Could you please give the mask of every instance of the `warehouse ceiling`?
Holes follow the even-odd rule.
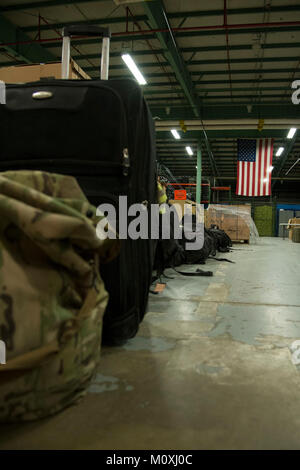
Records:
[[[275,157],[273,176],[283,178],[300,156],[300,130],[292,141],[286,139],[289,127],[300,127],[300,105],[291,104],[292,82],[300,78],[300,0],[211,0],[207,2],[196,0],[151,0],[140,2],[121,0],[63,0],[25,1],[0,0],[0,66],[56,61],[61,58],[61,29],[66,24],[92,24],[109,26],[112,32],[110,70],[110,77],[132,77],[121,58],[122,52],[130,52],[148,82],[143,89],[157,126],[157,141],[158,159],[168,165],[175,175],[195,176],[197,144],[199,139],[203,157],[203,175],[219,177],[219,181],[236,177],[237,138],[274,137],[275,152],[280,145],[286,149],[280,157]],[[98,38],[75,38],[72,43],[72,56],[92,78],[98,78],[100,59],[100,47]],[[300,177],[300,163],[288,173],[288,177]],[[182,138],[176,141],[169,132],[172,128],[178,129]],[[191,145],[195,154],[190,158],[185,151],[185,145]],[[258,119],[264,119],[263,131],[258,131]]]

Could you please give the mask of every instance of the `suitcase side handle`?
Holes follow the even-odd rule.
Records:
[[[71,25],[63,28],[63,35],[62,58],[62,79],[69,79],[70,49],[70,45],[71,37],[76,35],[93,36],[99,36],[103,38],[102,45],[101,63],[100,70],[100,78],[103,80],[108,80],[109,59],[110,41],[111,33],[109,28],[104,28],[91,25]]]

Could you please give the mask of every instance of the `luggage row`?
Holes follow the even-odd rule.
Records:
[[[30,420],[52,414],[78,399],[85,391],[98,363],[102,338],[103,342],[118,345],[135,335],[146,310],[154,256],[154,245],[151,239],[98,240],[95,229],[97,221],[96,208],[101,204],[109,204],[117,208],[120,195],[127,197],[128,206],[136,203],[155,204],[157,195],[154,124],[140,87],[134,80],[108,80],[109,42],[110,33],[107,29],[87,26],[64,28],[62,69],[64,79],[6,85],[6,104],[0,106],[0,199],[1,223],[0,338],[6,349],[6,364],[0,367],[0,421]],[[103,36],[101,80],[67,80],[70,57],[70,37],[78,34]]]
[[[119,233],[123,214],[119,210],[119,197],[126,197],[128,207],[136,203],[148,209],[158,202],[154,127],[152,118],[140,88],[133,80],[107,80],[109,33],[106,29],[96,28],[80,29],[68,28],[64,33],[63,71],[66,78],[70,52],[69,37],[75,34],[99,34],[105,37],[101,72],[102,80],[52,80],[6,86],[6,103],[0,106],[0,221],[1,260],[0,293],[0,347],[5,346],[6,364],[0,365],[0,421],[11,422],[36,419],[53,414],[78,400],[85,392],[97,367],[102,343],[118,346],[136,335],[140,323],[145,315],[154,266],[161,277],[165,264],[166,252],[161,241],[148,238],[100,239],[97,235],[97,225],[104,221],[107,227],[107,218],[97,212],[97,206],[106,204],[116,209],[115,232]],[[179,256],[174,267],[186,262],[195,262]],[[151,225],[151,212],[147,211],[147,224]],[[131,224],[132,218],[129,214],[127,224]]]

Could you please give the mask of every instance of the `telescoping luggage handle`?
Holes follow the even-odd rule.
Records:
[[[103,81],[108,79],[109,60],[110,40],[111,34],[109,28],[104,28],[91,25],[72,25],[63,28],[63,35],[62,58],[62,79],[69,79],[70,49],[70,38],[73,36],[99,36],[103,38],[102,47],[101,63],[100,72],[100,77]]]

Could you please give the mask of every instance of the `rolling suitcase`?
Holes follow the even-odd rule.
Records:
[[[6,104],[0,106],[0,171],[20,169],[39,170],[75,176],[90,202],[97,206],[102,203],[114,204],[118,216],[119,195],[127,196],[128,206],[135,203],[142,203],[149,207],[156,199],[155,135],[153,121],[139,85],[133,79],[108,80],[109,30],[92,26],[64,28],[62,71],[63,80],[52,80],[16,85],[6,85]],[[104,317],[103,338],[105,343],[119,344],[135,335],[146,310],[149,288],[151,282],[154,251],[151,239],[122,239],[120,255],[101,272],[110,297]],[[101,80],[67,80],[70,54],[70,37],[74,35],[98,35],[103,37],[101,68]]]

